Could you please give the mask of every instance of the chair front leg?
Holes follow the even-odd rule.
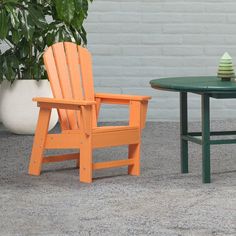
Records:
[[[92,181],[92,151],[93,153],[92,144],[92,130],[93,116],[93,111],[92,107],[82,107],[80,120],[81,128],[83,134],[81,142],[80,151],[80,181],[86,183],[91,183]]]
[[[43,153],[45,145],[45,143],[48,131],[49,121],[50,121],[51,109],[45,108],[40,108],[40,109],[37,126],[36,128],[33,146],[30,161],[28,173],[31,175],[40,175],[41,171],[43,157]]]
[[[80,181],[86,183],[91,183],[92,181],[92,151],[93,153],[92,147],[92,143],[91,134],[90,136],[84,135],[84,139],[83,137],[82,142],[80,149]]]
[[[141,143],[137,143],[139,144],[130,144],[128,147],[128,157],[129,159],[133,159],[134,161],[134,165],[129,166],[128,169],[128,174],[130,175],[139,176],[140,174],[140,153]]]
[[[134,160],[134,164],[128,167],[128,174],[138,176],[140,175],[140,159],[141,139],[141,132],[145,125],[146,114],[147,110],[147,106],[148,102],[132,101],[130,103],[130,120],[129,125],[131,126],[135,126],[139,127],[139,143],[134,144],[130,144],[128,147],[128,158]]]

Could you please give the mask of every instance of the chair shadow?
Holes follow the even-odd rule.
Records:
[[[51,169],[43,170],[40,176],[29,176],[26,172],[18,173],[18,175],[8,176],[1,176],[0,187],[5,187],[7,186],[14,190],[15,189],[29,189],[41,186],[47,185],[54,185],[58,187],[66,187],[73,188],[75,187],[79,189],[81,188],[85,188],[90,186],[94,186],[95,183],[100,185],[104,183],[102,180],[111,180],[122,177],[129,177],[128,173],[111,173],[113,174],[107,173],[106,176],[104,172],[102,176],[97,176],[93,178],[92,184],[80,183],[79,169],[75,167],[67,167],[65,168]],[[147,180],[145,181],[149,181],[149,179],[158,178],[157,182],[164,181],[168,178],[168,182],[188,178],[188,175],[177,173],[171,174],[157,174],[159,175],[154,174],[142,177]],[[228,170],[230,171],[214,172],[213,171],[212,175],[217,175],[232,174],[236,173],[236,170]],[[195,178],[199,179],[201,176],[201,174],[192,173],[191,178]],[[68,171],[74,171],[78,169],[78,173],[72,173]],[[60,175],[56,175],[56,173],[63,173],[60,178]],[[178,174],[177,178],[176,174]],[[55,176],[52,175],[55,174]],[[133,181],[130,182],[133,183]]]
[[[213,172],[211,173],[215,175],[220,174],[226,174],[235,173],[236,171],[236,170],[231,170],[227,171],[215,172]]]
[[[79,173],[79,168],[73,167],[66,167],[68,168],[64,168],[49,170],[51,169],[45,170],[44,169],[41,173],[43,176],[43,174],[57,172],[57,173],[67,171],[74,170],[78,170]],[[119,177],[125,176],[127,175],[128,177],[128,172],[127,174],[123,173],[124,174],[113,174],[109,175],[109,174],[105,176],[99,176],[93,177],[93,181],[101,180],[103,179],[107,179]],[[79,175],[78,173],[78,177],[79,179]]]

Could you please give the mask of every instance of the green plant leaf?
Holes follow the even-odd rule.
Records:
[[[5,9],[0,9],[0,39],[5,39],[8,33],[9,29],[8,20],[9,20],[9,16],[7,14]]]
[[[27,39],[28,40],[32,39],[33,34],[35,30],[35,25],[31,17],[30,16],[28,11],[22,10],[19,13],[20,17],[22,32]]]
[[[22,36],[21,32],[17,30],[12,30],[12,42],[15,44],[17,44],[20,40]]]
[[[0,84],[3,80],[3,71],[2,67],[3,61],[3,57],[1,56],[0,57]],[[1,49],[0,51],[0,55],[2,54]]]
[[[76,44],[81,45],[82,41],[80,35],[78,31],[74,31],[73,33],[75,40]]]
[[[20,44],[18,49],[17,52],[17,53],[21,59],[28,57],[30,50],[30,49],[29,45],[28,45],[23,42],[23,43]]]
[[[33,75],[34,79],[39,80],[40,78],[40,65],[38,64],[34,64],[33,69]]]
[[[12,6],[8,5],[6,5],[6,9],[8,13],[8,14],[10,17],[10,21],[13,28],[16,29],[18,28],[20,23],[19,20],[18,13],[18,9],[17,9]]]
[[[0,51],[0,80],[5,79],[12,81],[17,78],[20,79],[43,79],[47,78],[43,63],[42,54],[47,46],[49,46],[56,42],[63,41],[70,41],[75,42],[78,44],[86,44],[87,42],[85,29],[83,27],[84,20],[87,16],[88,12],[88,4],[92,0],[0,0],[0,45],[2,39],[9,43],[10,49],[4,52],[4,53]]]
[[[42,9],[38,6],[37,7],[33,4],[29,4],[29,8],[28,6],[30,16],[32,20],[32,21],[37,27],[42,29],[45,28],[46,24],[47,24],[46,22],[45,15],[44,17]]]
[[[88,0],[82,0],[82,9],[84,13],[84,18],[88,17],[87,16],[88,8]]]
[[[75,29],[79,30],[81,27],[83,23],[84,19],[83,11],[82,10],[78,13],[75,13],[75,15],[71,23],[71,24]]]
[[[81,27],[81,31],[79,31],[79,33],[81,37],[82,38],[85,45],[87,44],[87,34],[84,28],[85,27]]]
[[[70,23],[74,17],[75,11],[75,4],[74,0],[55,0],[55,5],[57,13],[59,19],[64,21],[65,23],[70,24]]]
[[[4,3],[16,3],[20,1],[18,0],[4,0],[2,1],[4,5]]]
[[[20,63],[17,57],[13,54],[13,55],[10,56],[12,57],[9,57],[11,68],[16,69],[20,68],[19,67],[19,63]]]
[[[16,74],[11,64],[11,56],[7,56],[9,57],[4,57],[3,60],[3,65],[2,63],[3,67],[2,66],[3,70],[3,73],[5,78],[9,81],[14,81],[14,80],[16,76]]]

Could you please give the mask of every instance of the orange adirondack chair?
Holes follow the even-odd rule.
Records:
[[[145,125],[146,114],[149,96],[120,95],[100,93],[94,94],[91,56],[88,50],[73,43],[65,42],[63,43],[57,43],[47,49],[44,55],[44,60],[54,98],[42,98],[38,97],[33,99],[40,108],[39,115],[29,167],[29,175],[40,175],[42,166],[45,163],[63,161],[76,159],[80,172],[80,182],[91,183],[93,170],[118,167],[127,166],[129,175],[140,175],[140,156],[141,132]],[[100,107],[102,103],[111,104],[125,104],[130,106],[130,120],[128,126],[114,126],[98,127],[97,123]],[[92,151],[96,148],[110,147],[121,145],[128,145],[128,159],[122,160],[105,162],[93,163],[92,158]],[[61,128],[61,134],[48,134],[48,126],[52,107],[58,111]],[[47,149],[79,149],[79,153],[44,157],[43,151]]]

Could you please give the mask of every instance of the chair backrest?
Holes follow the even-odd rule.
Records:
[[[87,49],[70,42],[61,42],[53,45],[48,48],[45,53],[43,57],[51,87],[54,98],[67,99],[87,100],[94,101],[94,88],[92,70],[92,62],[90,53]],[[75,129],[79,129],[80,112],[77,112],[70,110],[59,109],[58,112],[62,130]],[[96,120],[95,108],[94,107],[93,122],[93,126],[96,126],[97,121]]]

